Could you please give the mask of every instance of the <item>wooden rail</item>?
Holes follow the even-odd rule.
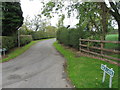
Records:
[[[109,41],[99,40],[95,40],[83,39],[79,39],[80,41],[80,45],[79,43],[80,49],[79,47],[80,52],[84,52],[90,54],[96,55],[101,57],[106,58],[113,60],[120,61],[120,58],[116,58],[111,56],[105,55],[104,51],[105,52],[109,52],[114,53],[118,55],[120,55],[120,51],[119,50],[115,50],[109,49],[104,48],[104,43],[109,43],[120,44],[120,42],[118,41]],[[90,45],[90,41],[92,44],[93,42],[100,43],[99,46],[99,47],[94,46]],[[99,53],[95,51],[93,51],[95,52],[91,51],[91,49],[98,50],[101,52]],[[82,42],[87,42],[87,44],[82,44]],[[83,48],[84,47],[86,48]]]
[[[107,43],[115,43],[120,44],[120,41],[111,41],[99,40],[94,40],[82,39],[78,39],[81,41],[85,41],[94,42]]]
[[[116,50],[114,50],[102,48],[92,46],[88,46],[83,44],[79,44],[80,46],[87,47],[94,49],[102,50],[105,51],[114,53],[119,54],[120,54],[120,51]]]

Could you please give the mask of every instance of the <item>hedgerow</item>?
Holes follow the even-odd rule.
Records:
[[[79,48],[79,39],[82,38],[87,38],[89,35],[84,31],[80,29],[82,28],[71,28],[69,29],[65,27],[60,27],[57,32],[57,39],[59,42],[65,44],[63,45],[67,45],[77,49]]]
[[[17,38],[19,37],[11,36],[0,36],[0,41],[1,39],[0,45],[3,47],[0,47],[1,48],[6,48],[7,52],[8,51],[13,48],[17,47],[18,43],[18,39]],[[22,46],[27,44],[32,41],[32,36],[30,35],[20,35],[20,46]]]
[[[0,37],[2,41],[1,43],[2,47],[0,48],[7,48],[5,49],[9,50],[14,47],[15,47],[16,43],[16,41],[14,37],[6,36],[0,36]]]
[[[21,46],[25,45],[29,43],[33,40],[31,35],[20,35],[20,46]]]

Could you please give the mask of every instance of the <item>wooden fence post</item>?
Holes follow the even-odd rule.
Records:
[[[89,48],[90,42],[89,41],[89,37],[88,40],[87,50],[90,51]],[[89,52],[88,53],[89,55]]]
[[[79,40],[79,50],[81,54],[81,37]]]
[[[104,45],[102,41],[100,42],[101,44],[101,55],[103,55],[103,49]]]

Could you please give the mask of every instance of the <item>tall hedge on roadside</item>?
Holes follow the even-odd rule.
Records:
[[[6,36],[0,36],[0,37],[2,41],[1,46],[2,44],[2,48],[6,48],[7,50],[7,51],[15,47],[16,43],[16,41],[14,37]]]
[[[0,40],[2,40],[0,43],[0,45],[3,47],[0,47],[1,48],[6,48],[7,50],[8,51],[13,48],[17,47],[18,45],[17,37],[18,39],[18,37],[4,36],[0,36]],[[27,44],[31,42],[32,40],[32,36],[30,35],[21,35],[20,38],[20,45],[22,46]]]
[[[20,35],[20,46],[21,46],[25,45],[29,43],[33,40],[31,35]]]
[[[44,39],[42,38],[47,38],[46,33],[42,31],[34,31],[32,34],[33,39],[35,40]]]
[[[87,38],[88,35],[87,34],[85,31],[81,30],[81,28],[72,28],[68,29],[65,27],[60,27],[57,32],[57,39],[59,42],[69,46],[73,47],[77,49],[79,48],[79,39],[82,38]]]
[[[65,45],[69,45],[69,32],[67,28],[65,27],[60,27],[57,32],[57,39],[60,43],[64,43]]]

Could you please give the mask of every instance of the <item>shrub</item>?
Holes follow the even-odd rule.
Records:
[[[0,47],[1,48],[6,48],[7,50],[8,51],[13,48],[17,46],[18,45],[17,42],[17,37],[15,36],[10,37],[12,36],[0,36],[0,41],[1,39],[0,45],[3,47]],[[32,36],[30,35],[21,35],[20,38],[20,45],[22,46],[26,44],[27,44],[32,41]]]
[[[21,46],[25,45],[31,42],[32,40],[32,36],[30,35],[20,35],[20,46]]]
[[[53,35],[53,34],[49,32],[39,31],[35,31],[31,34],[33,38],[33,40],[37,40],[42,39],[55,37],[55,35]]]
[[[14,47],[15,47],[16,43],[16,39],[14,37],[6,36],[0,36],[0,38],[2,41],[2,48],[6,48],[7,50],[7,51]]]
[[[70,46],[78,49],[79,47],[79,38],[87,38],[88,34],[87,36],[87,32],[86,34],[84,30],[83,32],[80,28],[72,28],[68,29],[65,27],[60,27],[57,32],[57,40],[61,43],[66,44],[64,45],[69,45]]]
[[[59,40],[60,42],[66,44],[64,45],[69,45],[69,34],[68,29],[67,29],[64,27],[63,27],[59,29]]]
[[[46,38],[46,36],[45,32],[41,31],[36,31],[32,33],[32,36],[34,40],[38,40],[44,38]]]

